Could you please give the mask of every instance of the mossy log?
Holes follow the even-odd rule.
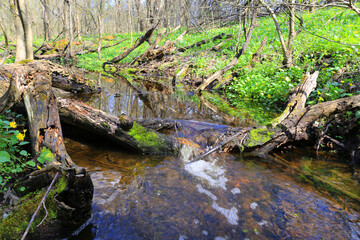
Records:
[[[59,177],[47,196],[45,204],[46,208],[41,208],[34,220],[26,239],[62,239],[68,237],[86,221],[91,218],[93,187],[89,174],[82,168],[69,168],[65,169],[54,165],[34,172],[16,183],[14,188],[19,196],[21,197],[19,203],[12,207],[10,212],[5,208],[0,211],[0,239],[20,239],[29,223],[34,212],[44,195],[47,187],[54,177],[57,172]],[[19,187],[25,187],[25,191],[19,191]]]
[[[85,131],[92,133],[107,139],[131,151],[149,154],[168,154],[174,152],[174,141],[171,139],[147,129],[123,115],[118,118],[78,101],[70,99],[59,99],[58,100],[61,120],[70,125],[80,128]]]
[[[348,111],[356,111],[360,109],[360,95],[339,99],[332,101],[317,104],[313,106],[305,107],[306,99],[315,88],[318,72],[307,76],[294,94],[290,98],[290,100],[284,112],[269,125],[255,128],[250,128],[245,131],[235,139],[225,144],[224,147],[230,149],[239,149],[245,152],[249,152],[253,155],[263,156],[276,149],[290,142],[308,141],[312,139],[316,140],[317,129],[320,122],[325,126],[331,121],[333,115],[338,114],[344,114]],[[230,129],[218,139],[223,140],[237,133],[236,130]]]
[[[10,86],[4,95],[0,104],[2,112],[22,100],[27,112],[31,146],[34,159],[39,155],[44,147],[50,149],[53,154],[53,160],[47,164],[48,168],[32,173],[23,180],[19,180],[15,187],[25,187],[27,193],[31,189],[31,197],[27,199],[23,199],[22,203],[14,208],[9,216],[1,218],[0,227],[1,239],[19,239],[19,232],[24,232],[29,220],[36,208],[36,199],[41,200],[41,195],[45,194],[44,190],[40,187],[49,183],[51,172],[60,172],[62,175],[63,183],[49,196],[48,209],[51,210],[52,215],[46,215],[46,222],[38,228],[32,230],[34,236],[29,239],[59,239],[65,236],[60,230],[64,231],[77,228],[90,217],[93,186],[90,178],[84,169],[76,167],[67,152],[64,143],[56,99],[52,89],[52,71],[47,69],[47,67],[54,70],[48,62],[42,62],[32,61],[25,64],[19,64],[7,65],[0,68],[0,75],[2,79],[10,81]],[[61,208],[67,211],[56,211]],[[86,87],[81,89],[85,90],[91,89]]]

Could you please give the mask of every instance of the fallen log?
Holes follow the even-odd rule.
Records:
[[[164,45],[165,46],[163,46],[159,48],[158,45],[161,41],[172,33],[176,31],[180,28],[180,25],[166,33],[167,29],[165,29],[161,32],[160,32],[155,40],[145,52],[139,57],[134,60],[137,61],[142,61],[140,62],[148,61],[153,59],[158,58],[158,52],[162,52],[162,49],[166,49],[170,47],[166,46],[170,44],[169,43],[167,40]],[[155,48],[157,53],[154,54],[154,52]],[[164,55],[166,54],[161,54]],[[155,58],[154,56],[155,54]]]
[[[28,193],[31,189],[33,194],[30,198],[24,198],[23,203],[14,208],[12,212],[4,219],[0,218],[0,239],[19,239],[24,228],[25,229],[35,208],[31,210],[31,206],[38,206],[37,199],[41,199],[45,191],[41,188],[54,178],[48,176],[55,174],[61,174],[61,179],[56,183],[57,187],[48,199],[49,201],[47,206],[51,206],[51,210],[54,215],[38,228],[37,231],[31,230],[30,239],[53,239],[66,237],[65,229],[69,230],[78,228],[82,224],[91,216],[91,203],[93,192],[93,187],[90,176],[87,174],[85,169],[76,167],[67,152],[64,143],[56,99],[52,90],[51,83],[51,75],[46,71],[41,71],[42,67],[49,66],[46,62],[38,61],[40,62],[33,61],[27,64],[14,64],[0,67],[0,74],[1,78],[10,80],[10,88],[1,100],[5,100],[5,104],[1,103],[2,107],[1,110],[4,111],[22,99],[26,109],[28,117],[28,126],[30,134],[30,141],[34,164],[42,164],[37,158],[46,147],[52,152],[51,157],[48,157],[49,162],[43,163],[46,167],[39,171],[33,172],[24,178],[19,180],[15,186],[16,191],[19,195]],[[25,189],[24,193],[21,192],[21,188]],[[42,220],[47,216],[44,213]],[[58,203],[62,203],[61,207]]]
[[[63,122],[100,136],[113,142],[125,148],[134,152],[150,154],[168,154],[174,152],[174,143],[172,139],[166,137],[146,129],[136,122],[133,121],[125,115],[123,115],[118,118],[102,111],[91,107],[78,101],[70,99],[58,99],[60,115]]]
[[[138,39],[137,40],[134,45],[133,45],[125,51],[118,56],[115,57],[109,61],[103,63],[103,68],[104,68],[106,64],[111,64],[120,62],[120,61],[126,57],[134,50],[145,42],[152,36],[154,31],[157,27],[159,23],[159,22],[153,26],[142,36]]]
[[[251,39],[253,31],[257,25],[256,26],[257,12],[256,10],[253,15],[252,21],[247,36],[246,34],[246,39],[244,43],[242,49],[238,50],[234,58],[224,67],[217,71],[212,75],[206,79],[204,81],[200,86],[195,89],[195,92],[199,92],[204,90],[210,84],[217,79],[222,78],[223,74],[225,73],[232,68],[238,63],[238,59],[244,54],[247,49]]]
[[[188,46],[182,47],[177,49],[178,52],[184,52],[189,49],[191,48],[198,47],[207,43],[211,41],[214,41],[219,39],[223,39],[224,37],[226,38],[230,38],[233,36],[231,35],[225,35],[224,33],[220,33],[222,34],[217,35],[214,37],[209,39],[205,39],[198,42],[190,45]]]

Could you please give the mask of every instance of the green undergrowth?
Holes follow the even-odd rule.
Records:
[[[20,239],[26,228],[29,223],[32,216],[43,197],[46,191],[45,188],[39,191],[30,193],[22,198],[19,204],[13,208],[9,215],[4,215],[0,223],[0,239]],[[46,199],[46,206],[48,213],[47,217],[42,224],[45,224],[51,220],[57,218],[57,204],[53,201],[55,194],[59,193],[65,190],[66,186],[66,180],[63,176],[53,187],[50,191]],[[41,208],[30,228],[30,233],[36,231],[36,227],[42,220],[46,214],[44,208]],[[0,213],[4,214],[1,210]]]
[[[230,85],[224,89],[224,93],[228,98],[233,106],[242,107],[244,100],[257,103],[268,111],[279,112],[284,108],[289,91],[301,82],[307,71],[320,70],[317,90],[310,97],[308,103],[313,104],[320,102],[358,94],[360,82],[360,74],[345,75],[336,82],[331,79],[337,71],[343,67],[347,67],[349,72],[355,72],[360,70],[360,47],[343,45],[324,40],[309,33],[313,33],[337,41],[352,44],[358,44],[360,37],[360,18],[354,11],[335,8],[318,10],[313,13],[304,12],[304,30],[296,37],[293,50],[294,54],[294,67],[286,68],[282,65],[282,49],[272,19],[268,17],[263,17],[258,20],[259,27],[255,29],[248,49],[244,55],[240,57],[239,62],[232,70],[232,79]],[[183,53],[179,53],[176,63],[179,71],[185,62],[192,64],[191,73],[193,77],[205,78],[228,64],[235,54],[235,50],[239,28],[238,23],[226,27],[207,29],[203,33],[193,32],[184,35],[183,39],[176,43],[177,47],[188,46],[204,39],[208,39],[222,33],[234,35],[231,39],[226,41],[219,51],[205,51],[214,45],[219,43],[225,39],[211,41],[198,47],[189,49]],[[132,44],[129,39],[116,47],[107,49],[102,52],[103,60],[99,61],[96,53],[80,56],[77,66],[88,69],[101,71],[101,65],[105,60],[109,60],[120,53]],[[262,62],[254,64],[251,69],[247,68],[252,56],[256,51],[262,40],[266,35],[267,43],[262,52],[263,58]],[[146,42],[121,62],[130,63],[134,57],[139,56],[149,46]],[[286,38],[287,31],[286,14],[278,14],[279,21]],[[169,36],[168,40],[173,40],[183,32],[182,28]],[[117,40],[128,37],[128,34],[115,34]],[[240,47],[244,40],[244,36],[240,36]],[[134,39],[142,34],[138,33]]]
[[[272,112],[266,111],[262,106],[251,101],[244,100],[238,103],[235,107],[230,105],[229,102],[222,98],[218,94],[214,93],[207,92],[203,92],[202,94],[206,100],[213,104],[222,112],[229,115],[234,117],[238,117],[242,121],[244,126],[251,126],[264,125],[270,121],[277,115]]]
[[[314,34],[336,41],[351,44],[359,44],[360,36],[360,17],[352,10],[340,8],[323,8],[311,13],[303,11],[304,28],[295,39],[293,48],[294,58],[294,67],[285,68],[282,63],[282,50],[272,17],[263,17],[258,19],[258,27],[253,31],[253,35],[248,48],[244,55],[240,57],[238,64],[224,75],[231,77],[230,85],[225,88],[223,93],[227,96],[233,106],[241,106],[244,100],[255,102],[268,111],[281,112],[286,103],[286,99],[291,89],[300,83],[307,72],[320,71],[317,90],[310,97],[308,103],[314,104],[360,93],[360,46],[341,45],[312,35]],[[235,55],[238,36],[240,31],[240,48],[245,40],[238,22],[225,27],[215,27],[200,33],[195,31],[184,34],[183,39],[176,42],[176,47],[184,47],[220,34],[232,34],[232,38],[226,41],[219,51],[205,51],[215,45],[226,39],[219,39],[188,50],[182,53],[178,53],[174,63],[176,74],[186,64],[191,64],[191,78],[205,78],[228,64]],[[97,53],[84,54],[77,57],[77,66],[85,69],[103,72],[102,64],[123,52],[133,44],[143,33],[133,33],[133,39],[128,33],[114,34],[113,41],[103,41],[103,45],[110,44],[123,39],[129,38],[116,46],[102,50],[102,60],[98,59]],[[145,42],[120,62],[126,65],[130,63],[148,48],[149,44]],[[267,43],[261,53],[263,57],[262,61],[252,64],[252,68],[247,68],[253,55],[257,50],[264,37],[267,37]],[[282,31],[286,40],[287,38],[288,26],[286,13],[278,13],[277,17]],[[339,80],[333,81],[333,75],[343,67],[347,67],[347,71],[352,74],[344,74]],[[83,36],[84,43],[97,43],[97,36]],[[168,36],[170,41],[178,37],[185,29],[180,29]],[[164,44],[164,39],[159,45]],[[295,29],[299,29],[298,24]],[[96,44],[92,48],[96,49]]]

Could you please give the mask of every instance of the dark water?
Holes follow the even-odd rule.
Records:
[[[324,190],[320,191],[311,184],[303,182],[286,169],[258,159],[218,153],[206,159],[191,162],[192,155],[198,155],[200,151],[197,145],[185,140],[179,156],[158,157],[154,156],[142,156],[126,153],[123,150],[66,139],[66,145],[69,153],[75,163],[88,169],[93,180],[95,189],[93,204],[94,215],[90,224],[73,239],[252,239],[360,239],[359,206],[342,197],[333,197]],[[359,186],[350,179],[351,173],[346,164],[337,160],[345,161],[330,155],[320,155],[316,157],[313,152],[299,151],[281,155],[303,169],[310,168],[330,180],[352,191],[359,192]],[[123,111],[137,115],[133,105],[127,110],[129,98],[116,103],[116,99],[111,100],[104,97],[101,101],[108,100],[106,110],[111,106],[116,114]],[[190,109],[186,116],[199,120],[207,118],[206,112],[211,110],[190,107],[184,104]],[[196,130],[201,131],[202,127],[223,127],[188,121],[188,126],[197,126]],[[169,108],[164,114],[168,117],[176,117]],[[143,117],[153,117],[157,115],[143,115],[146,110],[142,110]],[[209,121],[214,122],[217,118],[211,117]],[[176,106],[167,103],[164,106]],[[138,96],[139,107],[141,102]]]

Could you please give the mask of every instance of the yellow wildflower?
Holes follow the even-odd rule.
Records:
[[[16,136],[16,137],[19,141],[23,141],[25,137],[25,131],[22,133],[18,133]]]
[[[39,170],[43,169],[38,165],[36,165]]]
[[[348,85],[353,86],[353,84],[351,83]]]
[[[271,98],[271,96],[272,95],[268,94],[268,98]]]
[[[10,127],[12,128],[16,128],[17,126],[16,122],[15,121],[11,121],[13,122],[10,122]]]

